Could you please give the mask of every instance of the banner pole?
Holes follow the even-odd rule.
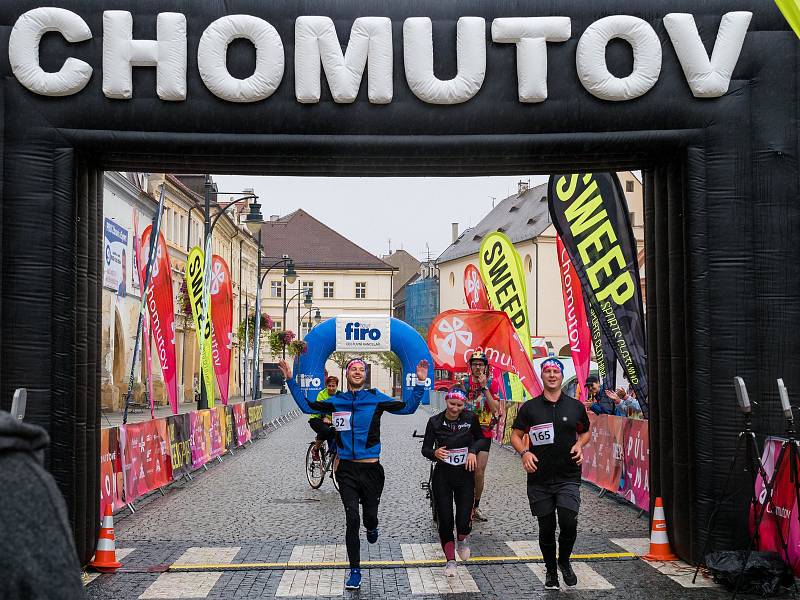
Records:
[[[160,196],[154,220],[153,231],[151,235],[147,266],[146,271],[146,277],[141,288],[141,298],[136,337],[132,358],[128,389],[126,395],[123,416],[123,424],[127,423],[129,403],[134,381],[136,359],[139,352],[143,317],[146,304],[146,293],[150,282],[154,255],[155,251],[155,247],[160,231],[162,213],[165,197],[165,187],[162,183],[161,187]]]

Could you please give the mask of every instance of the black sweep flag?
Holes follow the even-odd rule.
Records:
[[[609,341],[631,384],[646,416],[648,415],[648,392],[646,368],[646,347],[636,243],[630,223],[627,205],[618,179],[614,173],[580,173],[551,176],[548,185],[549,208],[553,223],[567,250],[581,282],[589,307],[596,314],[603,336]]]

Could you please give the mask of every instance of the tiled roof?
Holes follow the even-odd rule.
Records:
[[[397,269],[386,263],[316,219],[301,208],[274,221],[265,222],[262,226],[262,241],[265,255],[272,257],[279,257],[286,254],[292,258],[297,269],[362,269],[386,271],[392,271]]]
[[[436,260],[437,264],[476,254],[479,250],[483,238],[490,232],[500,231],[506,234],[514,244],[534,238],[542,233],[550,223],[547,198],[547,183],[526,190],[522,195],[514,194],[502,200],[476,226],[467,229]]]

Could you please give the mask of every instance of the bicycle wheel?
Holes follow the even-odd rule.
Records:
[[[331,470],[331,478],[334,486],[337,491],[339,491],[339,486],[338,481],[336,477],[336,472],[332,465]]]
[[[313,442],[308,445],[305,461],[305,467],[307,479],[309,484],[312,488],[317,489],[321,486],[324,480],[325,471],[324,471],[321,460],[313,460],[313,450],[314,444]]]

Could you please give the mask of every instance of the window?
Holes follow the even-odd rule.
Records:
[[[185,246],[186,242],[186,234],[185,219],[184,215],[180,215],[180,232],[179,236],[181,247]]]
[[[275,298],[282,298],[282,281],[278,280],[270,280],[270,297]]]
[[[302,285],[302,289],[304,294],[310,293],[311,297],[315,296],[314,295],[314,282],[312,281],[303,281],[301,285]]]
[[[532,258],[530,255],[526,255],[524,261],[525,267],[528,273],[532,273],[533,267],[533,263]]]
[[[635,226],[636,224],[636,213],[630,210],[629,215],[631,226]]]
[[[355,282],[355,295],[356,299],[366,299],[366,282]]]
[[[304,339],[306,337],[313,327],[313,322],[309,322],[308,320],[304,320],[304,321],[301,326],[301,339]]]
[[[449,282],[452,288],[453,287],[455,286],[455,275],[452,271],[449,276]]]
[[[273,320],[273,330],[276,331],[282,331],[283,327],[282,326],[282,321],[280,320]]]
[[[334,282],[330,281],[325,281],[327,282],[323,282],[323,298],[334,298]]]
[[[626,180],[626,193],[630,193],[634,192],[634,182],[631,180]]]

